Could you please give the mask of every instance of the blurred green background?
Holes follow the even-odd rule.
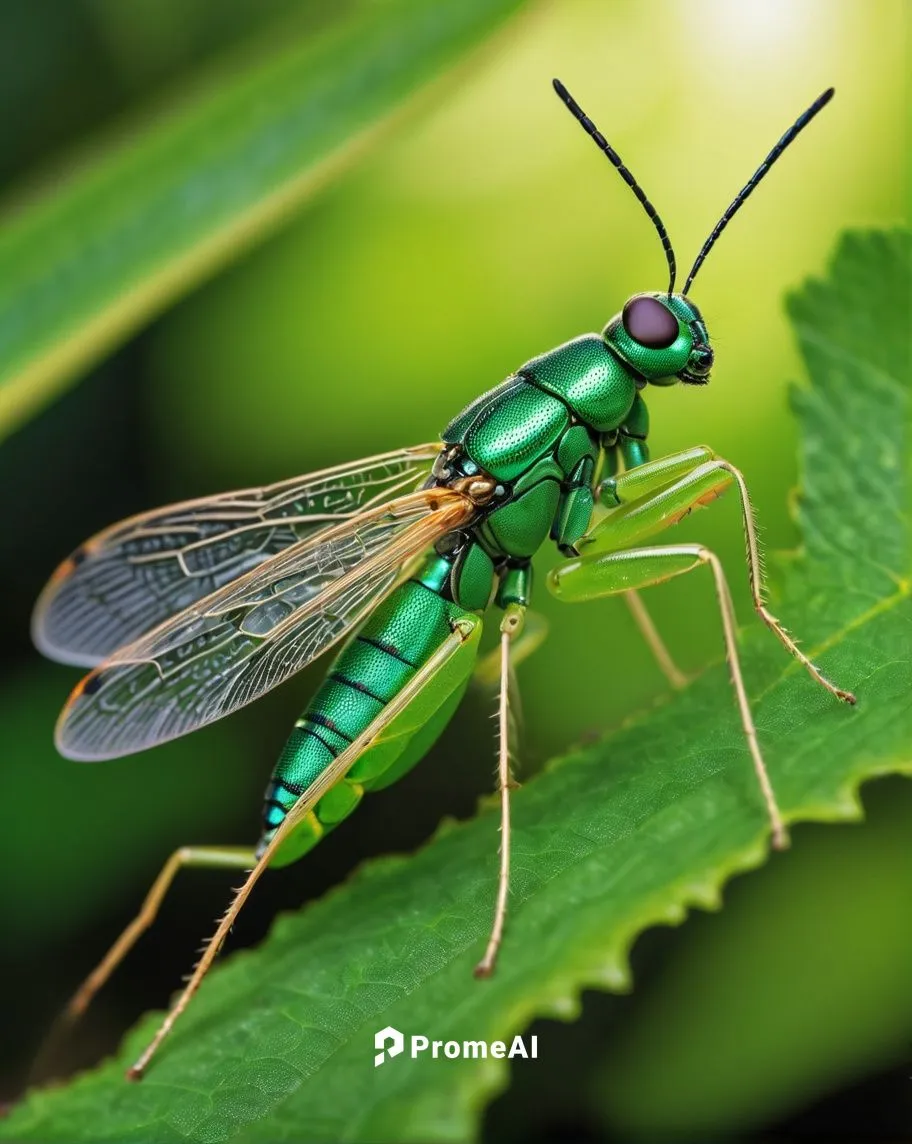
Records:
[[[0,958],[3,1094],[11,1096],[49,1018],[123,925],[167,854],[181,842],[249,841],[257,831],[260,793],[287,731],[319,677],[320,666],[221,726],[123,763],[83,768],[55,757],[50,728],[76,673],[41,662],[28,643],[28,610],[52,566],[87,535],[122,515],[171,500],[274,479],[434,437],[457,410],[532,356],[580,332],[599,329],[631,293],[665,286],[664,258],[653,231],[632,197],[552,95],[550,77],[560,75],[637,175],[667,224],[685,271],[716,218],[785,127],[827,85],[838,96],[734,223],[703,269],[694,292],[717,348],[712,386],[655,392],[650,401],[654,455],[705,441],[746,471],[770,550],[798,542],[786,503],[798,476],[787,386],[803,374],[781,306],[784,292],[823,268],[843,227],[893,224],[907,218],[907,6],[900,0],[690,0],[569,0],[528,5],[348,172],[320,191],[286,228],[172,308],[0,448],[7,527],[1,541],[5,643],[0,710],[4,748],[0,780],[3,938]],[[908,985],[895,970],[912,955],[912,921],[895,916],[911,874],[897,843],[912,825],[912,799],[895,782],[865,827],[798,829],[793,854],[733,889],[733,909],[642,940],[633,961],[641,986],[631,999],[591,997],[577,1026],[548,1028],[567,1065],[559,1083],[498,1101],[487,1124],[492,1138],[623,1133],[713,1124],[722,1129],[825,1130],[875,1108],[873,1124],[912,1124],[899,1068],[912,1028]],[[289,26],[318,28],[329,16],[325,6],[280,0],[5,0],[0,44],[0,170],[11,195],[76,163],[82,146],[195,83],[202,68],[230,66]],[[620,600],[564,610],[540,593],[539,605],[552,625],[548,644],[520,671],[524,710],[521,774],[661,695],[665,685]],[[445,813],[465,815],[492,782],[491,700],[474,693],[433,755],[402,784],[370,800],[300,867],[268,881],[238,928],[237,945],[258,939],[273,914],[329,887],[367,855],[419,845]],[[165,1002],[222,902],[229,880],[207,873],[180,884],[158,927],[117,977],[69,1051],[66,1067],[91,1063],[142,1009]],[[721,653],[710,584],[692,577],[657,590],[646,602],[681,667],[694,672]],[[731,571],[741,618],[749,620],[736,503],[724,502],[680,527],[718,550]],[[768,912],[795,923],[794,959],[771,966],[748,936]],[[819,1023],[883,949],[891,988],[866,992],[832,1028]],[[812,1034],[791,1049],[776,1038],[778,1005],[794,1005]],[[823,955],[836,965],[819,997],[803,986]],[[686,1004],[703,972],[713,979],[703,1006]],[[727,1069],[734,1027],[748,1066]],[[721,1000],[728,991],[752,1001],[742,1018]],[[610,1079],[625,1058],[624,1100]],[[865,872],[842,894],[849,869]]]

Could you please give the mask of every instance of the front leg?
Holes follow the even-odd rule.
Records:
[[[597,486],[598,501],[589,523],[588,534],[597,532],[597,523],[603,520],[607,512],[618,508],[621,502],[618,490],[619,473],[626,476],[621,485],[621,495],[629,499],[662,487],[714,455],[707,447],[700,447],[653,462],[649,461],[645,437],[646,423],[643,417],[633,420],[620,431],[606,458],[610,475]],[[640,634],[650,650],[658,666],[673,689],[680,690],[688,683],[688,677],[678,667],[660,634],[640,594],[634,589],[623,594],[623,599]],[[569,549],[570,554],[578,551],[575,545]],[[587,544],[587,539],[580,538],[578,543]],[[639,430],[643,436],[634,435]]]
[[[586,556],[619,551],[675,524],[695,508],[710,503],[733,483],[738,491],[746,543],[749,583],[755,611],[767,626],[817,683],[843,702],[855,704],[855,695],[829,681],[802,651],[780,622],[767,608],[763,596],[762,566],[753,508],[743,474],[729,462],[714,455],[707,446],[699,446],[643,465],[602,482],[599,491],[599,502],[610,510],[575,546],[576,553]]]
[[[746,695],[736,643],[736,623],[729,590],[721,564],[716,555],[701,545],[684,545],[636,548],[573,559],[554,570],[549,579],[549,586],[556,595],[568,602],[589,600],[652,586],[705,565],[709,566],[713,574],[722,623],[729,668],[743,727],[769,817],[775,847],[780,850],[788,845],[788,836],[759,746],[756,730]]]
[[[716,555],[701,545],[681,545],[656,548],[630,547],[639,541],[674,524],[698,505],[709,503],[733,482],[739,490],[746,538],[751,591],[757,613],[816,681],[838,698],[854,705],[855,696],[829,682],[802,652],[763,603],[759,549],[752,509],[743,475],[735,467],[702,446],[642,465],[607,480],[600,487],[603,502],[614,506],[576,546],[577,556],[553,570],[547,582],[551,592],[566,602],[583,601],[647,587],[706,564],[713,572],[723,625],[727,656],[743,725],[767,807],[777,848],[786,845],[786,835],[759,748],[743,682],[736,644],[736,622],[724,573]]]

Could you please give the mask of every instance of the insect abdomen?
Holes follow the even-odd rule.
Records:
[[[401,585],[369,618],[357,635],[346,644],[286,742],[266,792],[261,851],[299,797],[370,724],[450,634],[454,623],[468,613],[432,589],[414,580]],[[417,731],[400,716],[363,752],[345,776],[320,799],[279,850],[273,865],[283,865],[296,859],[317,843],[323,834],[355,810],[365,790],[378,789],[397,779],[430,748],[458,703],[472,669],[469,662],[464,677],[442,694],[439,706]]]

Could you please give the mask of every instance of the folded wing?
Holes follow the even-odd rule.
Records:
[[[471,500],[445,488],[418,492],[373,509],[293,545],[113,654],[76,687],[58,722],[56,737],[60,753],[79,760],[96,760],[130,754],[193,731],[249,703],[299,670],[344,636],[394,587],[403,567],[448,532],[465,524],[475,511]]]
[[[268,486],[184,502],[138,515],[104,530],[74,552],[57,570],[36,604],[32,625],[33,642],[45,655],[62,662],[92,666],[163,622],[287,549],[344,520],[348,520],[415,488],[424,480],[440,447],[436,443],[385,454]]]

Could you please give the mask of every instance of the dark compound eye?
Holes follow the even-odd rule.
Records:
[[[678,337],[679,329],[677,320],[671,312],[656,299],[649,297],[635,297],[626,304],[622,313],[622,322],[627,333],[636,341],[647,348],[662,349],[669,347]]]

